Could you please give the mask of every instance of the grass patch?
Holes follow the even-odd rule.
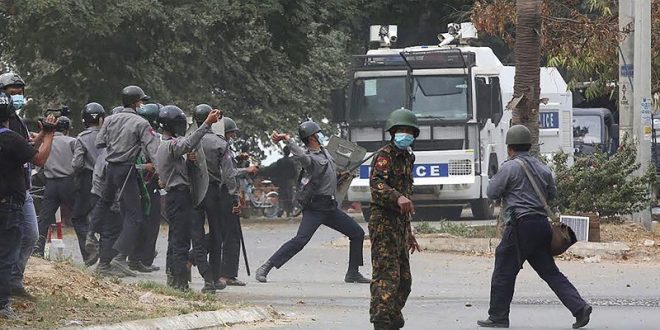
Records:
[[[416,233],[421,234],[438,234],[443,233],[458,237],[471,238],[496,238],[496,226],[470,226],[445,220],[440,220],[442,221],[432,223],[426,222],[422,222],[415,226]]]
[[[218,300],[216,296],[211,294],[206,294],[198,292],[191,290],[183,291],[177,290],[166,285],[152,281],[140,281],[135,285],[140,289],[163,295],[170,296],[190,301],[203,302],[217,302]]]

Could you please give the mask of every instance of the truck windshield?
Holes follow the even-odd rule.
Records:
[[[354,89],[352,92],[352,102],[350,112],[350,119],[356,121],[385,121],[393,110],[404,107],[406,99],[405,80],[405,76],[400,76],[396,77],[382,77],[357,79],[354,84]]]
[[[418,118],[435,118],[449,120],[467,120],[470,115],[468,109],[468,81],[466,76],[416,76],[414,79],[412,109]]]
[[[587,144],[598,144],[602,143],[602,129],[601,118],[598,116],[573,116],[573,135],[574,141],[581,142]]]

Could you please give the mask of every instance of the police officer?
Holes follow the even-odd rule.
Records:
[[[155,154],[159,143],[154,130],[147,121],[136,113],[149,98],[139,86],[127,86],[122,91],[122,101],[124,108],[118,113],[108,117],[103,123],[96,140],[96,146],[107,150],[106,182],[102,198],[105,208],[109,208],[117,199],[120,203],[120,210],[124,223],[119,237],[113,247],[118,253],[110,263],[128,275],[136,275],[130,269],[126,259],[128,255],[134,251],[138,231],[143,218],[139,184],[135,164],[140,153],[142,150],[151,159],[155,159]]]
[[[246,286],[245,282],[241,281],[237,279],[238,274],[241,238],[239,197],[240,191],[239,179],[244,178],[249,174],[253,174],[257,172],[258,168],[254,165],[246,167],[239,167],[238,159],[231,148],[239,129],[234,120],[228,117],[223,118],[225,136],[220,145],[219,153],[222,157],[221,161],[222,181],[220,205],[222,213],[220,220],[220,230],[222,233],[222,246],[220,267],[219,271],[220,277],[220,281],[228,286]]]
[[[181,109],[172,105],[167,105],[160,110],[158,122],[163,134],[163,140],[158,148],[156,159],[157,172],[160,173],[160,185],[167,191],[166,200],[166,210],[169,221],[168,248],[168,271],[172,278],[171,285],[177,290],[188,290],[188,271],[186,265],[188,261],[188,253],[191,243],[191,225],[199,221],[195,218],[200,216],[199,212],[194,209],[191,190],[191,180],[188,168],[191,164],[191,153],[200,143],[204,135],[209,132],[212,124],[216,122],[221,115],[219,110],[212,110],[206,119],[190,137],[184,137],[187,127],[187,118]],[[183,157],[187,154],[188,160]],[[210,286],[214,286],[211,281]],[[205,286],[210,284],[205,282]]]
[[[158,176],[154,171],[153,160],[148,158],[142,151],[137,164],[141,189],[143,211],[145,219],[138,230],[137,241],[134,249],[128,258],[130,270],[146,273],[152,272],[160,270],[160,267],[154,266],[153,263],[156,253],[156,245],[160,227],[161,209],[161,201],[160,190],[158,186]],[[154,130],[158,130],[158,116],[162,105],[154,103],[149,103],[138,109],[138,115],[147,120]],[[156,133],[158,141],[160,141],[160,135]]]
[[[192,226],[193,257],[199,271],[205,279],[205,286],[201,291],[208,292],[224,289],[226,284],[220,281],[220,272],[222,256],[222,233],[221,229],[222,207],[218,205],[226,202],[222,200],[221,190],[222,180],[222,169],[221,165],[224,154],[228,149],[226,141],[221,137],[210,130],[203,137],[201,143],[206,159],[209,176],[209,183],[206,195],[199,209],[201,216],[194,218],[198,221]],[[195,107],[194,118],[198,126],[202,126],[204,122],[213,109],[208,104],[200,104]],[[204,224],[204,218],[208,222],[209,236],[205,235]]]
[[[74,170],[72,165],[72,161],[76,139],[67,135],[71,126],[70,118],[61,115],[57,120],[56,131],[52,145],[52,150],[49,158],[43,168],[45,179],[45,190],[38,223],[40,237],[37,248],[37,253],[43,256],[46,236],[49,228],[51,224],[55,223],[55,216],[57,209],[64,205],[73,207],[76,200],[74,178]],[[88,254],[85,250],[85,242],[88,230],[88,220],[84,217],[80,218],[72,217],[71,221],[74,227],[77,237],[83,260],[88,261]]]
[[[409,254],[420,249],[412,232],[410,216],[414,211],[414,205],[410,199],[413,192],[413,166],[415,159],[412,149],[412,144],[419,133],[416,116],[409,110],[401,108],[392,112],[386,124],[385,130],[389,132],[391,137],[390,142],[376,152],[371,165],[370,184],[372,198],[371,203],[371,215],[368,226],[370,234],[373,272],[371,286],[370,320],[374,325],[374,329],[398,329],[404,327],[404,320],[401,312],[411,291],[411,277],[409,259]]]
[[[15,113],[10,95],[0,92],[0,318],[15,320],[19,319],[10,306],[12,272],[19,261],[22,231],[20,215],[25,200],[27,178],[23,165],[28,162],[41,167],[45,164],[50,152],[56,120],[53,116],[46,117],[44,128],[40,134],[42,142],[37,150],[29,144],[25,137],[9,129],[10,119]]]
[[[37,216],[32,197],[28,190],[25,193],[26,198],[18,217],[22,233],[19,260],[12,271],[11,290],[13,296],[19,296],[31,299],[32,297],[25,289],[23,285],[23,274],[29,258],[33,251],[39,235],[37,222]],[[13,107],[13,111],[10,115],[8,127],[13,131],[19,134],[36,148],[39,148],[44,136],[43,131],[32,140],[29,131],[19,114],[25,103],[25,82],[19,75],[11,72],[0,75],[0,88],[6,95],[12,99]],[[28,162],[24,165],[26,184],[26,189],[30,189],[31,185],[32,164]]]
[[[349,266],[344,281],[351,283],[370,283],[370,280],[361,275],[359,271],[359,266],[363,265],[363,249],[364,231],[355,221],[342,211],[338,209],[335,197],[337,186],[337,169],[334,159],[323,146],[325,138],[317,124],[311,121],[301,123],[298,130],[299,136],[307,148],[307,152],[299,147],[289,135],[273,132],[272,140],[275,144],[282,140],[288,145],[295,159],[299,161],[309,175],[305,191],[309,192],[309,203],[303,206],[303,217],[295,237],[287,242],[268,259],[256,272],[256,279],[260,282],[266,282],[269,271],[274,267],[280,268],[306,245],[320,225],[325,225],[346,235],[350,241]]]
[[[514,291],[516,277],[525,260],[551,288],[576,319],[572,328],[576,329],[585,326],[589,321],[592,307],[583,300],[576,289],[558,269],[551,254],[550,247],[552,232],[545,206],[535,191],[522,166],[518,161],[524,162],[537,181],[538,187],[548,200],[554,199],[556,194],[556,186],[550,169],[536,158],[529,154],[532,142],[531,133],[525,126],[517,125],[509,128],[506,137],[506,141],[509,159],[502,164],[499,170],[490,180],[487,190],[488,197],[493,200],[503,200],[508,221],[504,230],[501,241],[495,251],[495,265],[492,277],[489,315],[488,319],[476,322],[482,327],[491,327],[508,328],[510,307]]]
[[[86,105],[82,111],[82,121],[86,128],[77,137],[74,146],[73,158],[71,162],[75,175],[75,181],[77,192],[77,198],[74,205],[72,218],[76,219],[86,219],[94,205],[92,199],[92,181],[93,171],[99,154],[102,149],[97,148],[95,144],[95,140],[101,125],[106,115],[105,110],[99,103],[92,102]],[[98,242],[93,232],[88,229],[85,245],[85,249],[89,257],[85,262],[88,267],[96,263],[98,259]]]

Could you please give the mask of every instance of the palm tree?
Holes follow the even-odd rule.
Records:
[[[516,0],[516,31],[514,51],[516,72],[514,82],[514,94],[510,105],[513,109],[512,120],[513,125],[522,124],[529,128],[532,133],[532,154],[539,154],[539,109],[540,87],[540,56],[541,20],[541,8],[542,0]]]

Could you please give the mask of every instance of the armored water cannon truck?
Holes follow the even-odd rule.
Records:
[[[490,47],[472,47],[466,42],[477,37],[476,31],[471,23],[449,24],[448,32],[438,36],[441,42],[436,46],[418,46],[392,49],[392,44],[397,38],[397,27],[389,25],[371,27],[371,42],[379,44],[380,48],[370,50],[364,55],[354,56],[346,88],[332,91],[333,120],[340,124],[343,137],[365,148],[371,154],[391,139],[388,133],[382,128],[391,111],[403,107],[411,110],[418,118],[420,133],[414,144],[416,159],[414,170],[414,199],[418,219],[459,219],[465,205],[469,205],[475,219],[488,219],[494,216],[494,204],[486,198],[486,190],[489,180],[498,170],[500,163],[507,159],[505,136],[511,120],[511,111],[504,108],[513,93],[513,69],[503,66]],[[548,128],[553,147],[572,154],[571,114],[571,98],[561,75],[545,68],[541,73],[549,76],[542,80],[542,97],[547,98],[546,105],[541,107],[541,118],[549,125],[542,125],[541,137]],[[359,167],[359,176],[352,182],[347,194],[347,200],[361,202],[366,220],[369,215],[370,190],[369,185],[369,163]],[[563,123],[569,131],[564,136]]]

